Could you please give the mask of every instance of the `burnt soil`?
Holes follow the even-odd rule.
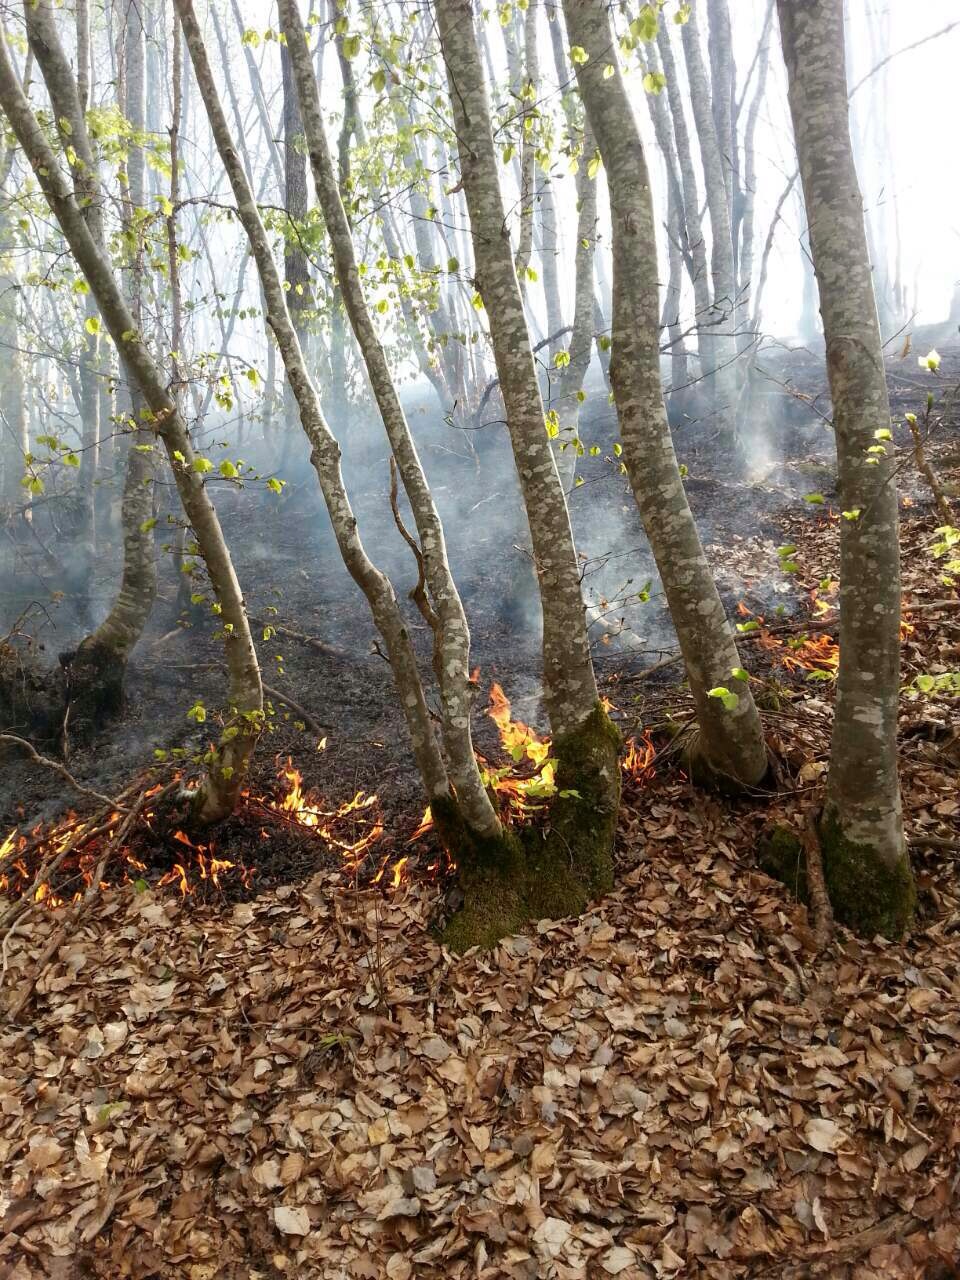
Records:
[[[275,699],[271,727],[261,741],[249,789],[256,795],[276,794],[278,775],[290,760],[331,808],[361,793],[376,794],[384,834],[371,852],[371,866],[405,851],[424,805],[388,669],[362,596],[343,570],[311,473],[294,457],[281,500],[254,483],[245,489],[217,481],[215,497],[253,618],[266,683],[298,701],[323,731],[315,734]],[[748,479],[690,396],[674,417],[678,452],[689,469],[687,491],[728,609],[741,602],[769,619],[806,616],[811,582],[783,578],[775,547],[823,524],[834,492],[823,358],[803,350],[768,360],[752,406]],[[503,426],[494,422],[468,439],[423,404],[410,412],[446,524],[453,568],[467,605],[479,678],[475,718],[477,749],[494,758],[497,734],[483,711],[490,682],[501,681],[518,717],[544,728],[539,696],[539,637],[528,542]],[[598,672],[627,732],[645,718],[659,691],[677,687],[679,666],[645,674],[675,643],[632,498],[613,454],[615,419],[599,386],[590,401],[603,405],[582,423],[583,442],[600,446],[599,456],[582,459],[583,484],[571,494],[571,510],[587,591],[608,621],[593,627]],[[156,751],[198,753],[208,745],[226,687],[215,623],[208,610],[176,613],[176,583],[169,556],[162,556],[161,600],[128,670],[124,714],[69,757],[68,767],[83,784],[111,794],[152,766],[164,781],[173,765],[155,761]],[[217,830],[213,852],[254,870],[214,891],[233,899],[279,884],[303,880],[341,856],[327,842],[253,806]],[[416,580],[415,564],[392,526],[386,446],[375,432],[361,428],[345,445],[345,471],[368,548],[404,596]],[[66,571],[58,571],[55,556],[0,589],[0,635],[31,599],[41,604],[29,617],[35,648],[50,665],[83,634]],[[10,749],[0,756],[0,835],[91,808],[90,800],[72,793],[63,779]],[[156,880],[176,861],[175,817],[164,815],[136,839],[145,879]],[[894,418],[921,409],[930,382],[913,355],[889,361]],[[929,497],[909,462],[899,478],[911,505],[904,510],[905,544],[936,526]],[[931,456],[949,475],[957,459],[955,411],[931,443]],[[960,347],[943,351],[937,396],[960,381]],[[429,645],[425,627],[409,604],[410,627],[427,670]],[[263,640],[265,626],[290,628],[319,642],[319,647],[278,632]],[[211,720],[198,726],[186,714],[200,700]],[[415,845],[417,856],[432,860],[436,852],[429,837]],[[746,664],[762,674],[770,659],[748,652]],[[96,590],[108,600],[112,575],[101,571]],[[824,507],[802,501],[812,490],[825,495]],[[39,517],[35,537],[56,539]],[[629,599],[650,581],[648,601]]]

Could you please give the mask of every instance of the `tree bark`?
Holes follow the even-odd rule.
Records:
[[[564,914],[581,909],[587,899],[612,886],[612,844],[619,801],[619,770],[616,757],[617,735],[600,704],[589,649],[577,558],[566,504],[545,424],[543,407],[504,210],[488,102],[470,0],[437,0],[435,10],[442,55],[446,68],[459,154],[461,179],[470,217],[477,285],[486,313],[531,535],[543,616],[543,687],[558,760],[558,787],[578,794],[554,803],[553,839],[524,864],[495,867],[476,865],[465,869],[466,906],[453,932],[458,944],[478,939],[499,926],[490,911],[516,919],[533,914]]]
[[[912,915],[916,894],[903,831],[896,742],[898,709],[901,601],[897,493],[891,458],[868,452],[877,445],[877,431],[890,429],[890,413],[878,318],[849,126],[842,0],[778,0],[781,36],[814,265],[820,292],[843,507],[853,514],[840,522],[840,663],[826,802],[821,828],[826,881],[837,918],[870,934],[900,935]]]
[[[340,196],[338,182],[322,118],[319,93],[296,0],[279,0],[280,24],[285,36],[308,146],[312,174],[332,250],[337,283],[363,359],[418,532],[427,586],[439,622],[438,663],[444,745],[459,805],[468,824],[485,837],[500,835],[500,823],[481,780],[471,738],[470,638],[465,613],[448,562],[443,528],[365,297],[356,259],[350,226]]]
[[[166,389],[165,380],[144,343],[107,258],[98,245],[51,148],[19,84],[3,33],[0,29],[0,103],[71,250],[97,301],[104,321],[118,350],[122,352],[128,378],[142,389],[154,428],[166,448],[187,518],[191,524],[220,606],[230,680],[231,714],[219,746],[194,799],[194,813],[198,822],[216,821],[233,811],[244,783],[247,766],[262,725],[262,699],[259,670],[240,589],[216,514],[199,473],[193,468],[194,456],[185,422]],[[73,145],[90,147],[81,116],[81,128],[71,135]],[[70,67],[71,101],[78,103]]]
[[[685,494],[664,408],[659,363],[659,293],[654,212],[644,151],[620,69],[605,0],[563,0],[570,42],[582,48],[588,57],[575,67],[581,94],[604,161],[610,198],[614,261],[612,378],[629,478],[662,581],[684,658],[699,725],[698,753],[709,772],[748,786],[758,784],[768,767],[759,716],[747,682],[732,674],[741,667],[732,631],[711,574]],[[709,690],[723,687],[734,697],[711,696]]]
[[[149,525],[153,512],[153,431],[142,419],[143,399],[137,387],[131,386],[131,407],[121,509],[123,552],[121,585],[106,617],[65,660],[68,677],[71,731],[77,738],[90,737],[104,716],[119,713],[122,702],[126,664],[149,619],[156,598],[157,578],[154,536]],[[24,5],[27,36],[51,96],[65,152],[71,147],[73,179],[83,202],[83,215],[98,248],[103,252],[105,243],[96,160],[87,132],[77,85],[58,39],[53,6],[46,0]],[[134,0],[127,0],[125,19],[124,113],[140,137],[145,127],[145,65],[142,17]],[[138,212],[145,203],[143,148],[134,139],[128,150],[122,219],[128,242],[139,247]],[[94,366],[95,352],[87,352],[81,367],[81,398],[85,435],[91,420],[96,440],[99,397]],[[129,248],[123,272],[128,307],[140,329],[142,264],[138,247]],[[89,469],[86,477],[81,471],[81,488],[85,492],[83,536],[87,558],[92,558],[93,474]],[[87,316],[98,317],[96,297],[90,292]]]
[[[451,795],[448,774],[434,733],[410,638],[389,579],[371,562],[363,546],[340,472],[340,449],[325,420],[289,314],[283,285],[250,184],[227,124],[191,0],[174,0],[216,145],[234,193],[238,215],[249,240],[266,302],[267,321],[273,332],[300,415],[301,423],[312,447],[311,460],[318,477],[340,551],[347,568],[366,597],[385,644],[412,741],[414,755],[432,805],[441,805]]]
[[[587,123],[583,129],[583,150],[576,178],[578,205],[577,242],[575,265],[575,306],[572,332],[567,350],[569,364],[557,374],[558,390],[556,401],[549,406],[556,411],[558,432],[555,442],[557,465],[564,491],[568,494],[575,482],[577,461],[583,447],[579,437],[579,424],[584,384],[591,363],[594,331],[594,265],[598,215],[597,182],[589,174],[587,160],[593,153],[596,145],[592,130]]]
[[[734,336],[737,292],[729,198],[723,156],[712,109],[710,87],[703,59],[695,5],[691,10],[689,20],[681,27],[692,109],[698,137],[711,229],[712,306],[705,322],[711,330],[716,355],[715,384],[715,402],[720,429],[731,442],[736,439],[736,416],[739,387],[736,341]]]
[[[658,27],[657,46],[666,82],[666,88],[682,189],[682,218],[688,253],[688,263],[694,299],[700,361],[705,374],[714,374],[721,361],[722,352],[717,350],[718,336],[710,326],[711,291],[705,241],[700,213],[700,199],[683,98],[669,30],[671,24],[661,21]]]

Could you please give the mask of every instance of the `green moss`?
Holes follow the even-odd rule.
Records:
[[[836,920],[867,936],[879,934],[892,939],[899,938],[911,922],[916,905],[916,889],[907,853],[893,866],[882,860],[874,847],[852,842],[844,834],[835,814],[827,813],[819,826],[825,881]]]
[[[805,855],[802,843],[791,827],[779,824],[763,832],[758,843],[757,865],[768,875],[781,882],[803,903],[809,902]]]
[[[476,945],[488,947],[532,921],[580,914],[591,899],[613,888],[613,845],[620,797],[619,734],[599,703],[581,729],[554,741],[553,752],[558,761],[556,780],[559,793],[551,807],[550,828],[545,838],[532,827],[518,834],[506,830],[498,839],[480,836],[465,824],[453,798],[432,803],[432,811],[441,838],[458,862],[464,906],[448,923],[442,938],[450,948],[459,952]]]
[[[550,860],[568,863],[591,898],[610,891],[613,885],[613,847],[621,794],[621,776],[619,762],[620,734],[599,702],[581,728],[555,739],[552,750],[558,762],[556,778],[558,793],[551,812],[551,829],[546,842]]]

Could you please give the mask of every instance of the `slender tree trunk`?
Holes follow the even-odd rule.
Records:
[[[659,364],[659,293],[654,213],[643,147],[614,51],[615,43],[604,0],[564,0],[569,39],[588,55],[576,68],[581,94],[603,158],[610,195],[614,264],[612,377],[628,474],[665,591],[684,658],[700,729],[696,754],[709,772],[748,785],[758,784],[768,769],[759,716],[747,682],[732,674],[740,669],[739,655],[684,492],[663,403]],[[711,696],[709,690],[723,687],[732,697]],[[613,64],[615,74],[605,77],[605,67]]]
[[[715,377],[716,405],[720,429],[732,442],[736,437],[736,413],[739,389],[736,343],[734,335],[737,288],[728,191],[724,160],[712,109],[710,87],[703,60],[696,7],[692,7],[689,19],[681,28],[692,108],[699,142],[711,228],[712,307],[706,322],[713,332],[717,361]]]
[[[522,104],[519,209],[519,240],[516,261],[516,270],[522,295],[527,298],[532,255],[536,164],[536,143],[535,139],[536,117],[529,105],[535,101],[539,79],[539,63],[536,33],[537,19],[537,6],[535,0],[528,0],[524,18],[524,73],[517,84]]]
[[[879,431],[889,429],[890,413],[879,327],[849,126],[842,0],[777,0],[789,94],[825,334],[843,507],[852,515],[840,521],[840,663],[826,805],[821,824],[825,878],[837,918],[871,934],[900,935],[913,913],[915,891],[903,829],[897,755],[901,593],[899,559],[897,494],[892,459],[870,453]]]
[[[472,745],[470,726],[471,691],[469,627],[449,566],[442,525],[363,291],[350,228],[343,205],[322,118],[319,93],[314,76],[297,0],[279,0],[280,24],[285,36],[308,145],[313,179],[333,253],[337,282],[356,338],[414,518],[421,545],[427,586],[437,618],[437,671],[441,696],[443,740],[457,796],[465,821],[484,838],[501,836],[500,822],[483,785]]]
[[[317,473],[344,563],[366,597],[386,647],[413,745],[414,754],[432,805],[451,805],[449,778],[434,733],[412,645],[390,581],[370,562],[361,541],[340,471],[340,451],[322,413],[319,399],[308,372],[290,317],[282,282],[250,184],[227,125],[191,0],[174,0],[216,145],[233,190],[239,216],[250,243],[267,306],[267,321],[275,336],[285,370],[299,408],[302,426],[312,446],[311,461]]]
[[[0,28],[0,105],[25,153],[47,201],[99,305],[101,315],[118,350],[122,351],[127,374],[142,390],[155,429],[167,451],[187,518],[190,522],[220,606],[230,684],[231,715],[193,804],[197,821],[215,821],[231,813],[239,797],[249,761],[262,725],[262,696],[258,665],[240,589],[217,517],[199,473],[193,468],[194,454],[184,420],[166,388],[166,380],[151,357],[117,283],[110,262],[97,243],[50,146],[19,84],[4,36]],[[71,144],[89,149],[72,75],[65,59],[58,60],[47,81],[48,91],[70,103],[69,119],[79,121],[71,136]]]
[[[80,526],[78,534],[86,582],[89,586],[96,554],[95,489],[98,468],[99,442],[100,372],[98,324],[99,317],[95,299],[88,293],[85,300],[84,313],[84,330],[79,364],[81,437],[81,446],[79,476]],[[81,110],[86,111],[89,100],[91,75],[89,10],[87,0],[77,0],[76,15],[78,94]]]
[[[576,175],[578,206],[577,239],[575,266],[575,305],[573,327],[568,349],[569,363],[560,373],[557,400],[550,407],[557,412],[556,462],[564,491],[568,494],[575,482],[577,460],[583,447],[579,438],[579,424],[584,383],[591,363],[594,331],[594,264],[597,227],[597,182],[589,174],[586,158],[592,155],[596,145],[592,130],[587,123],[583,130],[583,157]]]
[[[739,225],[737,324],[739,351],[745,351],[756,342],[756,334],[752,332],[749,320],[753,282],[757,174],[756,163],[756,133],[760,107],[764,99],[768,74],[773,8],[774,0],[770,0],[757,57],[757,84],[748,110],[743,143],[743,181],[740,196],[741,209]]]
[[[700,360],[704,373],[713,375],[722,361],[723,352],[718,349],[719,336],[710,324],[711,288],[705,241],[700,213],[700,199],[683,98],[670,35],[670,23],[661,20],[658,29],[657,46],[666,82],[670,118],[673,130],[682,190],[682,210],[689,269],[694,298]]]
[[[140,393],[131,385],[130,423],[131,443],[127,450],[121,508],[123,559],[121,586],[107,615],[64,664],[68,677],[71,733],[79,737],[90,736],[104,715],[116,714],[121,707],[126,664],[149,619],[156,596],[157,583],[154,538],[149,526],[153,513],[153,431],[142,421]],[[25,4],[25,18],[29,42],[46,82],[57,117],[65,150],[71,148],[73,177],[84,200],[84,217],[99,248],[105,244],[95,158],[86,130],[82,106],[74,80],[58,40],[53,9],[48,0]],[[145,68],[142,18],[134,0],[127,0],[125,20],[125,114],[141,137],[144,129]],[[136,212],[145,204],[143,148],[135,142],[129,148],[123,220],[128,241],[139,243]],[[137,248],[130,251],[124,273],[128,302],[138,332],[142,326],[140,299],[142,264]],[[92,353],[83,361],[87,374],[81,400],[96,432],[98,400]],[[92,482],[90,478],[89,507],[85,503],[84,542],[92,534]],[[88,314],[96,316],[97,300],[92,294]],[[86,543],[88,557],[94,549]]]
[[[26,457],[29,452],[29,438],[22,356],[20,351],[19,300],[19,284],[9,265],[4,261],[0,270],[0,349],[5,353],[3,357],[4,374],[0,402],[0,433],[2,437],[2,488],[0,492],[0,511],[5,517],[28,501],[29,491],[21,484],[26,472]],[[0,232],[5,238],[9,233],[6,217],[0,216]]]
[[[554,734],[553,749],[559,760],[557,780],[561,790],[575,790],[577,795],[555,803],[552,840],[522,865],[465,867],[466,904],[456,934],[460,942],[475,941],[498,929],[497,914],[506,912],[515,919],[536,913],[555,914],[579,910],[587,899],[612,885],[611,849],[619,800],[617,735],[598,700],[587,635],[576,553],[564,496],[544,422],[544,413],[505,216],[489,109],[470,0],[436,0],[435,9],[442,54],[446,68],[460,159],[461,180],[470,216],[477,284],[487,315],[509,430],[530,528],[543,612],[543,694]]]

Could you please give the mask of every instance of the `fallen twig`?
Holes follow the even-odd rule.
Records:
[[[360,654],[351,654],[345,651],[306,634],[287,627],[271,619],[250,616],[250,622],[261,628],[268,628],[277,634],[293,639],[308,646],[325,655],[346,660],[355,660]]]
[[[261,688],[268,696],[286,706],[297,715],[310,730],[320,738],[333,727],[323,725],[307,712],[301,705],[294,701],[286,694],[264,683]]]
[[[802,841],[806,856],[807,878],[815,941],[818,951],[826,947],[832,938],[834,927],[834,918],[825,882],[822,859],[822,851],[815,812],[811,810],[807,813],[802,836]]]
[[[21,747],[35,763],[59,773],[79,793],[91,797],[116,809],[122,808],[119,801],[94,789],[86,787],[76,780],[72,774],[60,763],[38,753],[31,743],[25,739],[12,734],[2,733],[0,737],[0,743],[5,742],[14,744]]]

